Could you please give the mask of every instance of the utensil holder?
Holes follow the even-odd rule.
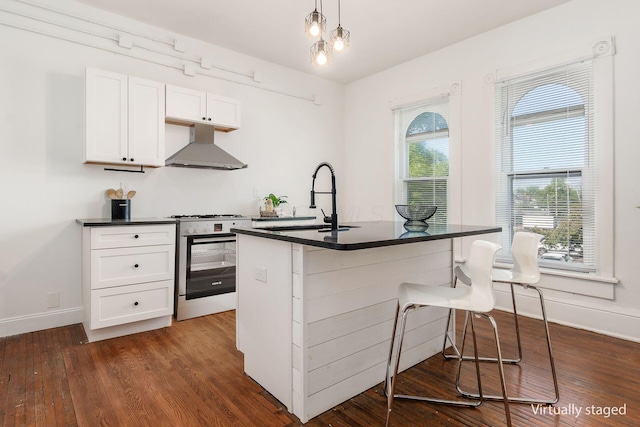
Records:
[[[112,220],[130,220],[131,204],[131,199],[112,199],[111,202],[111,214]]]

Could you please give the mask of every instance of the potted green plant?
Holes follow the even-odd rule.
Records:
[[[276,208],[280,206],[280,205],[288,202],[285,200],[283,200],[287,198],[287,196],[277,196],[272,193],[271,193],[263,199],[266,201],[270,200],[273,207]]]
[[[277,196],[271,192],[268,196],[264,197],[265,205],[265,210],[260,212],[261,216],[278,216],[278,208],[283,204],[288,202],[286,200],[287,196]]]

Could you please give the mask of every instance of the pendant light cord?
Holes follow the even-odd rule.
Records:
[[[320,21],[322,21],[323,13],[322,0],[320,0]],[[320,40],[323,40],[323,27],[324,26],[320,25]]]

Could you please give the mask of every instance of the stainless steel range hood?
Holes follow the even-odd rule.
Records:
[[[167,159],[165,165],[170,166],[230,170],[246,168],[248,165],[241,162],[219,147],[214,144],[214,126],[199,124],[195,124],[190,127],[190,143]]]

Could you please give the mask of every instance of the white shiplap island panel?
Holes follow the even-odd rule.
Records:
[[[239,232],[237,283],[238,287],[237,346],[245,355],[245,372],[260,384],[304,422],[383,381],[397,302],[397,287],[403,280],[434,286],[450,286],[452,281],[452,238],[447,238],[351,250],[337,250]],[[410,314],[403,349],[402,369],[406,369],[441,350],[446,322],[446,311],[427,307]]]

